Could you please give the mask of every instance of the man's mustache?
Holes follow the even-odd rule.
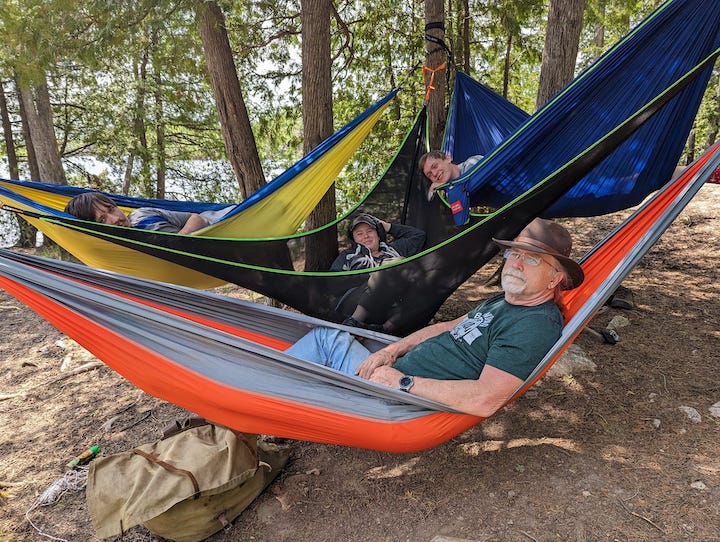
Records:
[[[522,272],[511,269],[508,269],[503,272],[503,276],[510,276],[519,279],[523,281],[527,281],[527,278]]]

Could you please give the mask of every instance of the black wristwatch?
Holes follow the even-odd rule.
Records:
[[[400,378],[399,383],[399,389],[405,392],[409,392],[412,387],[413,387],[414,383],[414,378],[411,376],[405,375]]]

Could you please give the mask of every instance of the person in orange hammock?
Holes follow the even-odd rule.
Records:
[[[560,298],[560,291],[577,287],[584,281],[584,274],[578,263],[570,257],[572,241],[569,233],[562,225],[536,217],[514,240],[493,239],[504,251],[505,262],[502,271],[501,281],[503,292],[488,299],[465,316],[449,322],[437,323],[421,329],[374,353],[370,352],[347,331],[325,327],[316,327],[285,351],[291,355],[448,405],[461,411],[485,417],[493,413],[504,404],[521,385],[560,336],[563,325]]]

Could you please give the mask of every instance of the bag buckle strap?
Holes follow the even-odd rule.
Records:
[[[193,485],[195,492],[193,496],[194,501],[200,497],[200,490],[199,485],[193,473],[187,470],[176,467],[164,461],[157,457],[137,448],[132,448],[131,452],[141,456],[148,460],[173,473],[185,475],[189,478]]]

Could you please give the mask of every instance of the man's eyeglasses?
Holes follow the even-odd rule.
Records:
[[[556,271],[559,271],[554,266],[541,257],[528,254],[524,254],[514,251],[510,249],[506,249],[503,254],[503,257],[508,260],[521,260],[523,263],[533,267],[536,267],[540,265],[540,263],[546,263]]]

